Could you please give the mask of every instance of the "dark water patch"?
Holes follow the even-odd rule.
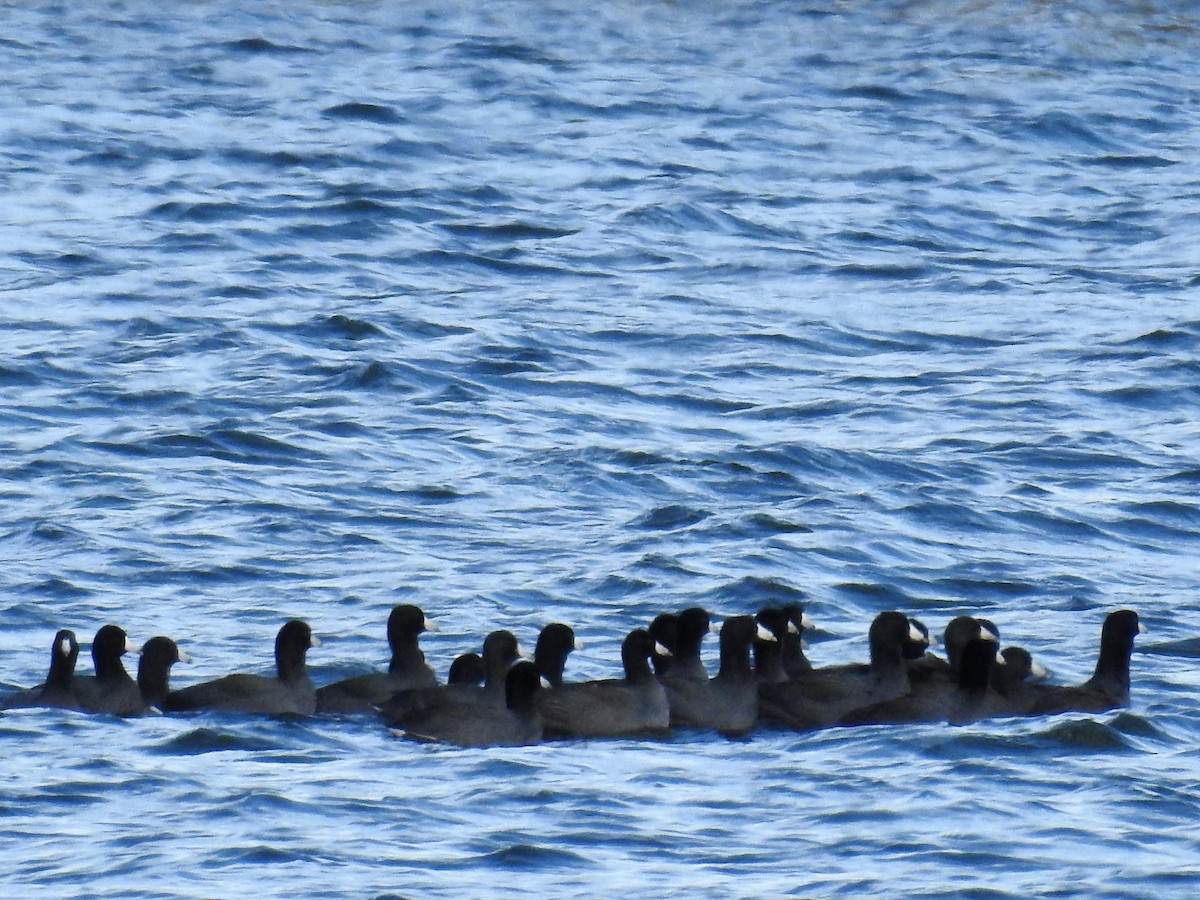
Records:
[[[966,599],[1003,601],[1004,598],[1031,596],[1040,592],[1040,587],[1029,582],[960,577],[951,577],[934,580],[933,585],[949,594]]]
[[[1200,637],[1163,642],[1142,642],[1138,644],[1138,652],[1142,653],[1187,659],[1200,659]]]
[[[687,528],[702,521],[712,514],[708,511],[679,504],[671,504],[651,510],[630,523],[630,527],[650,531],[673,531]]]
[[[541,240],[560,238],[577,233],[579,229],[567,228],[558,228],[526,222],[517,221],[494,224],[455,222],[441,224],[443,229],[460,236],[481,238],[500,241]]]
[[[774,534],[804,534],[813,533],[815,529],[809,525],[787,518],[765,513],[757,513],[749,516],[745,519],[746,531],[765,535]]]
[[[1196,468],[1190,468],[1159,476],[1156,480],[1167,482],[1177,481],[1184,482],[1191,484],[1200,484],[1200,467]]]
[[[871,608],[888,609],[893,608],[902,609],[912,604],[912,598],[897,586],[864,582],[844,582],[833,585],[834,590],[858,603],[862,603]]]
[[[349,102],[322,109],[322,115],[328,118],[355,121],[363,121],[386,125],[402,123],[404,119],[394,108],[388,105],[363,102]]]
[[[1161,328],[1142,334],[1123,342],[1122,346],[1158,351],[1168,349],[1189,350],[1195,348],[1200,341],[1200,323],[1189,323],[1175,328]]]
[[[517,871],[547,869],[574,868],[587,864],[587,858],[571,851],[560,848],[527,843],[515,843],[479,856],[470,861],[471,865],[489,869],[494,868]]]
[[[882,262],[873,264],[865,263],[848,263],[831,267],[831,273],[852,279],[905,282],[921,280],[929,277],[934,271],[933,267],[927,265],[915,264],[887,263]]]
[[[551,264],[507,259],[470,252],[440,249],[436,250],[419,251],[407,257],[408,263],[415,266],[450,271],[476,271],[500,273],[516,276],[569,276],[574,277],[589,276],[609,277],[607,273],[578,271]]]
[[[1062,748],[1080,752],[1109,752],[1113,753],[1132,752],[1134,749],[1128,740],[1113,725],[1090,718],[1059,721],[1039,733],[1039,738],[1043,741]]]
[[[925,500],[902,507],[899,512],[915,521],[924,529],[928,526],[936,526],[957,530],[980,531],[991,531],[995,524],[990,513],[978,512],[959,502],[932,500]]]
[[[242,55],[268,55],[291,56],[317,53],[313,49],[296,45],[278,44],[264,37],[239,38],[219,45],[229,52]]]
[[[1139,409],[1156,409],[1171,412],[1179,411],[1181,405],[1193,403],[1200,394],[1200,386],[1190,388],[1170,387],[1153,387],[1141,385],[1134,385],[1094,392],[1097,397],[1129,407]]]
[[[395,375],[387,364],[379,361],[372,361],[368,363],[358,365],[341,377],[334,380],[334,385],[356,389],[378,389],[392,387],[400,387],[412,392],[414,389],[398,381]]]
[[[999,511],[997,515],[1022,527],[1044,534],[1062,538],[1069,538],[1079,540],[1087,540],[1106,537],[1105,532],[1095,525],[1062,515],[1030,510],[1019,510],[1015,511]]]
[[[148,752],[161,755],[180,756],[191,756],[216,752],[235,751],[258,752],[282,750],[279,742],[238,731],[226,730],[204,726],[173,737],[154,747],[149,748]]]
[[[792,603],[801,603],[808,597],[804,591],[778,579],[755,576],[746,576],[734,581],[723,584],[706,593],[706,597],[711,598],[714,607],[728,603],[743,611],[756,611],[762,607]]]
[[[1155,155],[1123,154],[1109,154],[1081,160],[1083,163],[1111,169],[1124,170],[1137,170],[1144,169],[1153,170],[1171,167],[1180,164],[1179,160],[1170,159]]]
[[[51,598],[57,598],[61,600],[75,600],[92,596],[93,591],[86,587],[79,585],[60,577],[54,577],[41,582],[33,587],[36,592]]]
[[[41,379],[36,375],[26,369],[0,365],[0,386],[7,386],[12,387],[16,386],[29,387],[39,384]]]
[[[174,222],[203,223],[201,224],[221,223],[243,219],[256,213],[256,209],[243,203],[207,201],[188,202],[176,201],[169,201],[157,205],[146,211],[145,215],[151,218]],[[196,239],[198,235],[189,235],[185,237]]]
[[[621,600],[645,593],[654,586],[652,582],[623,575],[608,575],[589,592],[598,599],[615,600]]]

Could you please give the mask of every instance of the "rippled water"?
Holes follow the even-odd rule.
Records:
[[[1151,629],[1135,654],[1133,707],[1121,714],[725,739],[684,733],[670,743],[584,742],[488,752],[409,746],[371,722],[160,718],[125,721],[32,709],[1,717],[0,839],[7,895],[258,896],[964,896],[1192,897],[1200,883],[1196,686],[1200,452],[1198,23],[1190,4],[1163,2],[624,2],[585,9],[563,2],[154,4],[3,5],[0,184],[6,202],[0,264],[0,443],[4,450],[0,682],[36,684],[55,628],[121,623],[137,640],[170,633],[195,657],[174,683],[268,667],[273,633],[285,617],[306,617],[326,643],[309,657],[318,684],[383,663],[383,621],[394,602],[419,602],[443,629],[423,642],[438,670],[498,624],[531,641],[543,622],[570,621],[588,645],[568,665],[570,678],[614,675],[621,634],[660,611],[701,603],[725,615],[800,596],[821,628],[809,654],[818,663],[863,658],[865,626],[879,609],[904,608],[939,629],[959,611],[983,612],[1068,682],[1087,677],[1105,611],[1132,605]]]

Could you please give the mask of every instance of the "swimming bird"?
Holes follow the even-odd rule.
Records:
[[[886,611],[876,616],[869,630],[870,663],[816,668],[810,672],[781,684],[762,684],[759,689],[763,717],[791,729],[804,730],[832,726],[852,710],[907,694],[911,689],[904,653],[906,641],[922,641],[922,635],[902,612]]]
[[[478,687],[483,683],[486,673],[482,657],[477,653],[469,652],[458,655],[452,662],[447,674],[447,684],[469,684]]]
[[[307,623],[294,618],[284,624],[278,632],[275,643],[276,673],[274,677],[255,674],[237,673],[169,692],[165,702],[170,711],[182,711],[206,709],[262,715],[312,715],[316,708],[316,691],[306,669],[306,658],[309,648],[321,645]]]
[[[483,642],[482,655],[484,670],[483,685],[468,683],[453,683],[431,688],[421,688],[398,691],[376,708],[388,723],[397,722],[419,710],[442,706],[468,707],[482,705],[499,708],[505,706],[507,673],[515,661],[529,656],[512,633],[506,630],[497,630],[489,634]],[[460,715],[470,714],[460,711]]]
[[[560,623],[551,623],[541,628],[534,652],[534,661],[540,673],[553,688],[562,685],[563,673],[568,655],[574,650],[582,649],[582,643],[578,640],[571,626]]]
[[[126,716],[137,715],[144,711],[144,704],[136,682],[124,668],[121,658],[127,652],[138,652],[138,648],[129,640],[124,630],[115,625],[109,624],[99,628],[92,645],[92,654],[95,674],[91,676],[77,676],[74,680],[74,694],[81,708],[89,712]]]
[[[1037,685],[1048,676],[1048,672],[1038,663],[1026,649],[1015,646],[1009,646],[1000,651],[1006,665],[992,667],[990,675],[991,686],[998,698],[1002,698],[1005,710],[1002,715],[1019,715],[1027,713],[1035,702]]]
[[[675,727],[714,730],[728,737],[744,736],[755,728],[758,718],[758,684],[751,666],[751,643],[757,637],[763,640],[773,640],[774,636],[751,616],[736,616],[725,619],[720,628],[720,661],[718,674],[702,680],[664,678],[669,704],[671,725]]]
[[[813,628],[813,623],[801,604],[790,604],[782,607],[794,629],[788,629],[782,641],[781,649],[784,668],[789,678],[802,676],[813,668],[804,651],[805,646],[803,636],[805,631]]]
[[[153,711],[161,713],[166,705],[166,699],[169,692],[169,675],[171,667],[178,662],[190,662],[190,657],[180,649],[173,639],[163,636],[157,636],[148,640],[142,647],[136,679],[143,704],[143,712]]]
[[[543,729],[542,718],[537,708],[536,697],[545,684],[533,662],[522,660],[511,667],[504,679],[505,704],[501,706],[478,704],[467,706],[437,705],[413,711],[392,722],[394,734],[411,740],[446,743],[464,747],[520,746],[538,743],[542,739]]]
[[[756,636],[752,643],[755,676],[759,682],[776,683],[787,681],[789,677],[783,661],[783,643],[797,632],[797,626],[782,608],[769,607],[761,610],[755,616],[757,622],[770,632],[771,639],[765,640]]]
[[[1129,705],[1130,696],[1130,661],[1136,636],[1147,631],[1134,610],[1124,609],[1110,613],[1103,622],[1098,660],[1092,677],[1081,684],[1070,686],[1034,685],[1034,699],[1027,712],[1032,715],[1054,714],[1068,711],[1101,712]]]
[[[420,634],[428,630],[437,630],[435,624],[428,619],[418,606],[406,604],[394,607],[389,616],[387,627],[387,639],[392,652],[387,673],[368,673],[350,677],[319,688],[316,693],[316,712],[321,713],[370,713],[377,704],[385,701],[397,691],[416,688],[435,687],[438,683],[436,675],[426,662],[418,641]]]
[[[661,677],[668,672],[675,656],[676,650],[676,637],[678,616],[672,613],[663,613],[655,617],[647,629],[658,645],[667,652],[663,653],[656,652],[652,657],[651,661],[656,675]]]
[[[57,632],[51,646],[51,660],[47,676],[43,684],[11,695],[0,706],[4,709],[31,707],[51,707],[79,709],[79,703],[74,692],[74,671],[79,651],[79,646],[74,632],[64,629]]]
[[[933,680],[939,681],[946,691],[952,690],[956,684],[960,657],[963,649],[970,640],[977,639],[998,643],[998,629],[987,620],[979,619],[969,615],[960,615],[951,620],[943,630],[943,644],[946,654],[945,659],[927,651],[929,645],[928,630],[917,620],[911,620],[916,628],[924,634],[924,651],[920,640],[906,642],[905,656],[909,661],[909,677],[914,685]]]
[[[650,660],[654,652],[667,652],[645,629],[634,629],[623,641],[621,651],[624,677],[564,684],[538,694],[538,707],[544,720],[546,737],[571,737],[592,738],[646,736],[665,736],[669,729],[670,713],[665,688],[652,671]]]
[[[710,677],[701,657],[701,649],[703,640],[712,630],[710,614],[701,607],[691,607],[678,614],[672,661],[665,677],[668,682],[684,680],[707,682]]]

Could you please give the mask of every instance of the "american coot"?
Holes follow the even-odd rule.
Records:
[[[416,710],[392,723],[394,731],[398,736],[417,741],[447,743],[466,747],[518,746],[538,743],[542,738],[543,729],[541,717],[537,709],[536,698],[544,683],[533,661],[520,661],[511,667],[505,678],[505,703],[502,707],[485,704],[456,704],[438,705]]]
[[[650,660],[655,651],[666,652],[645,629],[635,629],[623,641],[621,652],[625,678],[565,684],[540,693],[537,702],[545,723],[546,737],[578,737],[663,736],[669,731],[670,717],[666,691],[652,671]]]
[[[946,720],[951,724],[967,724],[978,720],[1008,713],[1008,702],[991,687],[991,672],[1007,665],[1006,659],[997,652],[995,632],[983,627],[989,634],[988,638],[971,638],[958,654],[957,686],[946,714]]]
[[[310,647],[320,646],[320,642],[312,633],[308,624],[300,620],[291,620],[280,628],[275,644],[276,677],[238,673],[170,692],[165,699],[168,710],[177,711],[209,709],[263,715],[312,715],[316,707],[315,689],[306,671],[306,656]]]
[[[568,655],[574,650],[582,649],[582,643],[578,640],[571,626],[560,623],[551,623],[542,628],[535,646],[534,661],[541,675],[553,688],[562,685],[563,673]]]
[[[100,628],[93,641],[92,652],[95,675],[74,678],[74,692],[81,708],[91,712],[124,716],[137,715],[144,711],[144,705],[137,684],[124,668],[121,658],[126,652],[137,652],[138,648],[130,642],[125,632],[118,626],[109,624]]]
[[[668,672],[676,654],[676,637],[678,618],[674,613],[663,613],[655,617],[649,626],[648,631],[655,640],[657,645],[664,649],[665,653],[655,653],[651,660],[656,675],[661,676]]]
[[[1103,624],[1098,660],[1092,677],[1080,685],[1066,686],[1034,685],[1034,699],[1028,711],[1031,715],[1052,714],[1070,711],[1101,712],[1129,705],[1130,694],[1130,660],[1136,636],[1147,631],[1139,621],[1137,612],[1126,609],[1110,613]]]
[[[1002,714],[1002,710],[989,701],[989,672],[993,660],[998,659],[995,641],[974,638],[958,648],[955,654],[961,663],[954,682],[948,687],[940,678],[914,684],[910,693],[865,705],[845,713],[837,722],[841,725],[867,725],[948,721],[960,724],[993,715]]]
[[[910,684],[904,656],[906,640],[921,641],[922,635],[902,612],[888,611],[877,615],[869,630],[870,663],[866,665],[835,666],[815,669],[806,674],[782,684],[762,684],[759,689],[763,717],[789,728],[804,730],[829,726],[837,723],[852,710],[910,693]]]
[[[42,685],[18,692],[6,698],[0,708],[39,707],[53,707],[75,709],[80,708],[74,692],[74,671],[79,651],[79,646],[75,635],[72,631],[64,629],[57,632],[51,646],[51,660],[46,680]]]
[[[437,686],[437,676],[427,664],[418,643],[419,635],[426,630],[437,630],[435,626],[417,606],[405,604],[394,607],[389,616],[387,627],[387,638],[392,653],[387,673],[369,673],[351,677],[319,688],[316,693],[316,711],[320,713],[365,713],[373,711],[375,705],[385,701],[397,691],[408,689],[432,687]]]
[[[813,669],[811,663],[807,658],[804,651],[804,632],[814,626],[801,604],[791,604],[782,607],[793,628],[789,629],[783,640],[781,649],[784,668],[789,678],[800,677]]]
[[[714,730],[728,737],[742,736],[753,730],[758,720],[758,685],[750,663],[751,645],[756,636],[764,640],[773,640],[771,633],[750,616],[736,616],[725,619],[720,628],[720,664],[717,676],[701,681],[668,678],[664,680],[669,702],[671,724],[676,727]]]
[[[452,662],[447,675],[447,684],[469,684],[478,687],[483,683],[486,673],[482,657],[477,653],[469,652],[457,656]]]
[[[169,678],[170,668],[177,662],[189,662],[190,658],[181,650],[173,639],[163,636],[157,636],[148,640],[143,646],[138,666],[137,683],[143,703],[143,711],[162,712],[166,704],[166,699],[169,692]]]
[[[756,637],[752,643],[755,675],[759,682],[776,683],[787,681],[788,676],[783,659],[783,643],[797,632],[797,627],[784,610],[780,608],[769,607],[761,610],[755,616],[758,623],[770,632],[772,639],[766,640]]]
[[[1006,665],[992,667],[990,676],[991,685],[997,696],[1003,699],[1006,715],[1015,715],[1025,713],[1031,708],[1036,696],[1036,685],[1048,676],[1047,672],[1032,656],[1026,649],[1014,646],[1004,648],[1001,653]]]
[[[960,656],[967,642],[975,638],[998,643],[998,630],[990,622],[967,615],[961,615],[951,620],[943,631],[943,644],[947,655],[944,659],[932,653],[923,652],[919,641],[906,641],[905,658],[911,660],[909,667],[910,680],[916,686],[933,680],[940,682],[944,691],[953,690],[956,684]],[[928,648],[928,630],[916,620],[910,620],[926,636],[925,644]]]
[[[517,659],[528,656],[512,633],[506,630],[498,630],[489,634],[484,640],[482,652],[484,670],[483,687],[475,683],[454,683],[436,687],[398,691],[376,708],[388,723],[402,720],[420,710],[443,706],[484,705],[500,708],[505,706],[507,672]]]
[[[709,613],[701,607],[691,607],[678,614],[676,629],[675,645],[672,651],[674,655],[667,676],[669,681],[686,680],[708,682],[709,676],[701,657],[702,642],[712,629]]]

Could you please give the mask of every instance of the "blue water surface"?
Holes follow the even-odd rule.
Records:
[[[54,630],[120,623],[137,641],[168,633],[194,658],[172,674],[179,686],[236,670],[265,671],[279,623],[305,617],[325,643],[309,655],[318,684],[384,664],[383,626],[392,604],[418,602],[442,629],[423,644],[438,671],[497,626],[530,643],[546,621],[569,621],[587,645],[570,659],[568,678],[616,675],[621,636],[659,612],[700,604],[723,616],[798,597],[819,626],[809,653],[817,665],[865,658],[865,628],[877,611],[899,607],[939,630],[959,612],[983,613],[1068,683],[1088,677],[1106,611],[1133,606],[1150,630],[1134,653],[1132,707],[1116,714],[795,734],[769,730],[740,741],[687,732],[666,743],[593,741],[493,751],[409,745],[372,721],[154,717],[125,721],[45,709],[0,715],[0,880],[6,896],[361,897],[1192,897],[1200,887],[1200,726],[1196,723],[1200,446],[1200,14],[1184,2],[619,0],[593,7],[559,0],[127,3],[26,3],[0,6],[0,393],[1,683],[40,682]]]

